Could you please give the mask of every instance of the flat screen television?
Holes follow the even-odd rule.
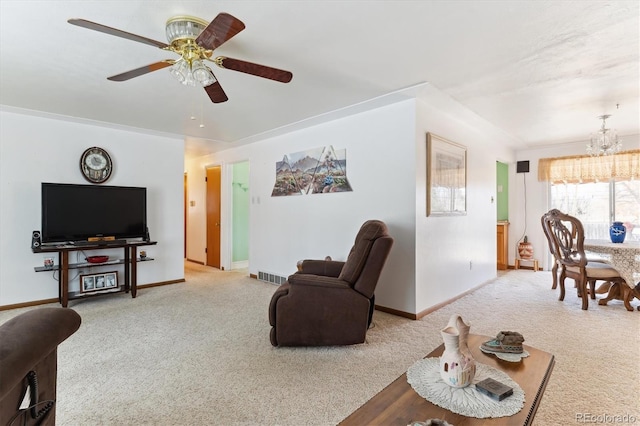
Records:
[[[41,235],[42,243],[53,243],[87,241],[93,238],[113,237],[117,239],[123,239],[146,238],[147,232],[146,201],[146,187],[134,187],[68,184],[56,183],[42,183]]]

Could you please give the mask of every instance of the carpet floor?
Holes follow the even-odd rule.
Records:
[[[526,344],[554,354],[557,362],[533,424],[538,425],[562,425],[585,423],[586,416],[604,421],[627,415],[640,424],[640,311],[628,312],[618,300],[602,307],[592,302],[585,312],[569,282],[565,302],[557,301],[558,292],[550,289],[551,273],[522,270],[504,272],[485,286],[416,321],[376,311],[366,343],[347,347],[303,348],[275,348],[270,345],[267,307],[276,286],[248,278],[247,271],[222,271],[186,262],[184,283],[141,289],[136,299],[121,294],[70,302],[70,307],[82,315],[82,327],[59,347],[57,425],[335,425],[408,369],[412,364],[443,342],[439,332],[455,312],[471,325],[471,333],[493,336],[502,329],[522,332]],[[37,307],[0,311],[0,324],[20,313]]]

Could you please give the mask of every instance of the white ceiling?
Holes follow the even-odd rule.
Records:
[[[0,0],[0,104],[11,109],[18,108],[186,137],[188,154],[200,154],[248,143],[260,135],[320,116],[374,99],[398,100],[389,93],[410,96],[413,92],[401,90],[427,83],[518,140],[516,148],[584,140],[600,126],[599,114],[613,114],[607,123],[621,135],[640,134],[640,2],[634,1],[278,1],[178,1],[142,0],[114,1]],[[110,82],[106,77],[166,59],[176,59],[176,55],[154,47],[67,24],[68,18],[82,18],[166,43],[165,22],[171,16],[189,14],[210,21],[220,12],[228,12],[244,22],[247,28],[216,50],[217,54],[293,71],[293,82],[284,84],[216,67],[212,67],[230,101],[212,105],[203,89],[185,87],[176,82],[166,68],[125,82]]]

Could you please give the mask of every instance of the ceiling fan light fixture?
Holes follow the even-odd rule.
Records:
[[[170,68],[170,72],[173,77],[178,81],[183,84],[187,84],[185,82],[189,73],[189,67],[187,62],[182,59],[180,59]]]
[[[171,75],[179,82],[184,85],[196,87],[197,86],[206,87],[216,82],[216,80],[211,70],[200,60],[193,60],[190,62],[180,58],[170,69]]]
[[[167,39],[170,44],[177,40],[186,39],[194,39],[206,28],[209,23],[199,18],[190,16],[176,16],[168,20],[166,24],[166,33]]]
[[[590,140],[586,147],[587,153],[592,156],[609,155],[619,153],[622,149],[622,144],[615,129],[610,129],[606,128],[606,120],[612,115],[604,115],[597,117],[603,121],[601,127],[598,131],[591,134]]]
[[[191,69],[193,77],[202,87],[205,87],[216,82],[216,80],[211,71],[208,67],[204,65],[202,61],[198,60],[197,61],[193,61]]]

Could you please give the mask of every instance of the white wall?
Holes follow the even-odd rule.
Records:
[[[413,99],[401,102],[205,157],[187,161],[190,199],[196,202],[189,212],[188,257],[204,262],[204,240],[200,235],[204,226],[204,170],[207,165],[231,163],[246,159],[250,161],[250,178],[251,216],[249,273],[264,271],[286,276],[294,272],[298,259],[331,257],[344,261],[360,224],[366,219],[377,218],[386,222],[395,241],[393,249],[376,291],[376,304],[404,312],[415,314],[487,281],[496,275],[496,208],[490,197],[496,195],[496,160],[513,161],[513,151],[498,144],[482,126],[470,127],[462,118],[446,114],[429,103]],[[288,153],[328,145],[347,150],[347,174],[354,192],[334,194],[280,197],[270,197],[275,179],[275,163]],[[463,217],[426,218],[426,134],[428,130],[468,146],[468,215]],[[223,181],[223,205],[229,199]]]
[[[250,230],[249,273],[265,271],[287,276],[295,271],[297,261],[306,258],[323,258],[328,255],[337,260],[345,260],[360,226],[366,219],[381,219],[388,225],[395,242],[377,289],[376,302],[385,306],[411,312],[414,306],[413,293],[415,262],[414,210],[415,194],[415,124],[414,101],[410,100],[222,152],[210,156],[187,161],[190,200],[195,201],[195,206],[188,208],[188,259],[205,261],[203,230],[205,226],[204,169],[207,165],[232,163],[243,160],[250,161]],[[285,154],[321,147],[332,144],[335,149],[346,149],[347,173],[353,192],[280,197],[270,197],[275,181],[275,165]],[[223,205],[230,202],[223,173]],[[228,220],[223,211],[222,226],[228,228]]]
[[[416,176],[417,185],[416,198],[416,301],[415,312],[419,313],[430,307],[450,299],[495,277],[496,273],[496,161],[514,158],[511,149],[499,144],[492,135],[488,126],[480,122],[472,126],[457,114],[430,105],[428,101],[418,101],[417,115],[416,148],[417,165]],[[467,148],[467,214],[463,216],[426,217],[426,210],[426,135],[427,131],[462,145]]]
[[[0,116],[0,306],[57,298],[59,289],[55,278],[48,272],[34,272],[34,266],[42,266],[45,255],[31,253],[31,231],[40,229],[41,215],[40,182],[90,184],[82,177],[79,167],[79,159],[85,148],[99,145],[108,151],[114,162],[114,172],[105,185],[136,186],[147,187],[148,224],[152,240],[158,240],[158,246],[147,246],[148,255],[157,260],[138,266],[138,284],[143,284],[184,279],[183,252],[183,198],[184,144],[182,140],[28,115],[2,110]],[[99,253],[122,257],[122,248]],[[79,290],[78,279],[70,282],[70,290]],[[77,258],[73,252],[69,257],[72,262]],[[142,297],[144,292],[139,292],[137,297]],[[70,278],[77,276],[71,271]]]
[[[510,203],[509,207],[510,215],[510,259],[514,259],[518,239],[522,237],[525,231],[534,249],[534,257],[541,261],[544,269],[551,269],[550,258],[546,238],[543,233],[540,221],[541,216],[549,210],[548,182],[538,182],[538,159],[576,155],[585,155],[587,140],[566,144],[521,150],[516,151],[516,161],[530,161],[530,173],[515,174],[515,164],[510,164]],[[623,143],[623,150],[640,149],[640,135],[620,136]]]

